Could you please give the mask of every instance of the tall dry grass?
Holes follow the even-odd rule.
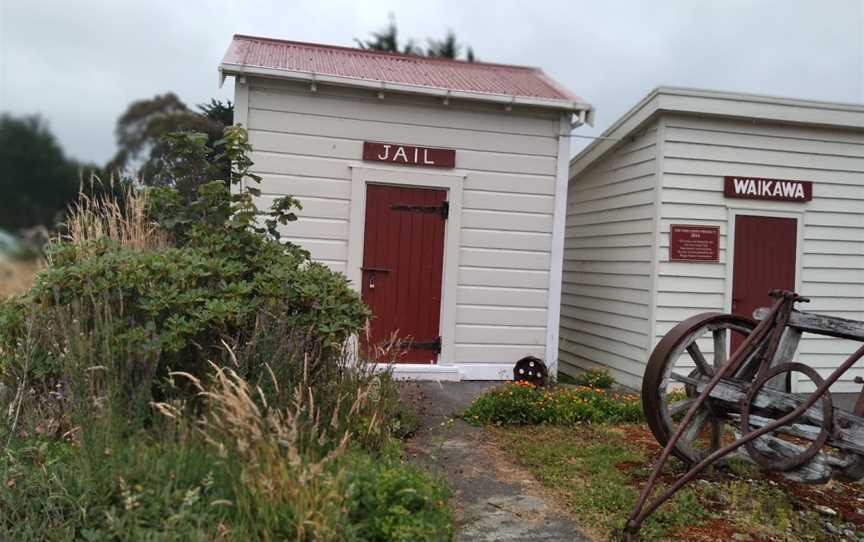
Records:
[[[76,246],[84,257],[93,249],[87,245],[99,240],[109,240],[124,248],[139,250],[167,248],[170,244],[169,235],[153,221],[147,218],[148,197],[146,192],[132,185],[128,185],[117,191],[112,186],[94,195],[85,190],[83,182],[77,201],[69,207],[65,221],[61,224],[60,233],[48,240],[49,244],[68,243]],[[46,262],[41,258],[0,261],[0,299],[26,292],[31,287],[38,272],[51,262],[51,253],[49,249]],[[92,188],[102,183],[94,175],[89,182]]]
[[[148,201],[147,192],[132,185],[127,185],[119,191],[108,190],[94,196],[82,190],[76,203],[71,206],[63,225],[63,232],[53,241],[68,243],[78,246],[86,255],[88,243],[99,240],[108,239],[122,247],[136,250],[159,249],[167,247],[171,244],[168,234],[147,216]]]
[[[174,372],[171,377],[185,379],[198,390],[198,396],[204,400],[204,412],[193,425],[189,424],[189,405],[185,403],[153,403],[156,410],[177,423],[184,438],[200,436],[226,459],[241,466],[240,482],[233,505],[258,521],[262,532],[286,534],[290,530],[290,538],[296,540],[341,540],[344,523],[344,472],[333,465],[346,451],[352,439],[352,429],[375,393],[373,379],[354,390],[336,398],[336,408],[327,413],[318,406],[318,392],[310,379],[308,359],[304,364],[303,379],[293,388],[291,402],[283,407],[272,407],[261,387],[252,386],[232,369],[211,364],[212,374],[206,383],[188,373]],[[279,387],[275,374],[271,372],[272,386]]]

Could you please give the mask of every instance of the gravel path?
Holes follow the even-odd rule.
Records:
[[[514,541],[587,542],[591,540],[579,532],[576,525],[568,519],[558,506],[544,495],[543,488],[530,475],[507,458],[486,440],[482,429],[453,419],[452,415],[465,409],[482,391],[496,383],[480,382],[423,382],[403,384],[404,398],[416,404],[423,421],[422,428],[406,445],[407,452],[419,463],[442,474],[447,480],[454,492],[457,527],[457,540],[463,542]]]

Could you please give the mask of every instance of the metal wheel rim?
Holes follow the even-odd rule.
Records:
[[[803,465],[812,459],[828,441],[833,425],[833,402],[829,391],[822,396],[823,423],[819,434],[802,453],[783,459],[776,459],[764,454],[757,449],[755,440],[744,444],[748,454],[756,463],[769,470],[789,471]],[[818,388],[824,381],[820,375],[811,367],[801,363],[782,363],[771,368],[751,385],[741,405],[741,429],[742,437],[753,431],[750,426],[749,419],[753,401],[763,387],[772,379],[781,374],[795,371],[805,374]]]
[[[757,324],[753,320],[740,316],[716,313],[708,313],[693,317],[679,324],[664,336],[651,355],[643,384],[642,399],[647,421],[655,437],[661,445],[666,445],[678,426],[673,417],[689,409],[695,399],[695,395],[689,395],[685,400],[670,406],[667,387],[673,378],[673,372],[682,355],[689,356],[696,367],[687,377],[697,372],[706,379],[711,375],[705,374],[706,368],[712,375],[714,370],[728,360],[731,341],[731,331],[737,331],[745,336],[750,334]],[[713,450],[719,448],[723,432],[723,425],[730,423],[711,409],[710,400],[696,414],[691,424],[677,444],[673,452],[680,459],[688,463],[698,462]],[[701,362],[695,359],[702,353],[696,341],[710,332],[715,348],[721,355],[710,362],[701,354]],[[695,449],[689,444],[699,438],[710,422],[710,442],[706,450]],[[691,345],[696,345],[694,351],[689,350]]]

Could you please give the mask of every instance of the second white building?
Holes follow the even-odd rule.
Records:
[[[649,354],[660,338],[678,322],[703,311],[731,312],[749,316],[756,307],[770,305],[769,288],[793,289],[813,300],[801,310],[864,321],[864,106],[678,88],[657,88],[571,161],[565,245],[560,350],[561,370],[569,374],[585,368],[607,367],[621,383],[639,388]],[[804,334],[798,356],[825,376],[858,347],[854,342]],[[849,371],[833,391],[861,391],[851,379],[864,373],[864,367]]]

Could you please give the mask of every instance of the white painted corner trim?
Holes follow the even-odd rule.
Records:
[[[663,176],[665,156],[666,120],[661,117],[658,121],[655,135],[654,178],[654,192],[652,222],[651,261],[649,292],[649,314],[644,357],[646,364],[657,342],[657,309],[659,293],[659,281],[661,261],[661,237],[664,181]]]
[[[235,93],[234,116],[234,125],[238,125],[242,126],[248,130],[249,106],[249,94],[250,96],[248,81],[244,78],[237,78],[235,81]]]
[[[547,307],[547,324],[545,362],[550,375],[557,375],[558,369],[558,362],[561,304],[563,272],[563,258],[565,238],[569,173],[569,163],[570,133],[572,128],[568,118],[562,116],[558,140],[557,161],[551,246],[549,283]]]
[[[368,184],[379,184],[446,189],[450,208],[449,216],[445,224],[445,239],[439,331],[442,341],[442,348],[437,365],[400,364],[395,366],[401,371],[413,372],[417,367],[440,372],[445,367],[455,368],[456,298],[458,290],[458,273],[462,207],[462,190],[466,175],[456,170],[445,173],[423,171],[418,168],[395,166],[374,166],[351,164],[352,178],[349,223],[348,257],[346,273],[353,287],[359,292],[361,288],[367,188]]]

